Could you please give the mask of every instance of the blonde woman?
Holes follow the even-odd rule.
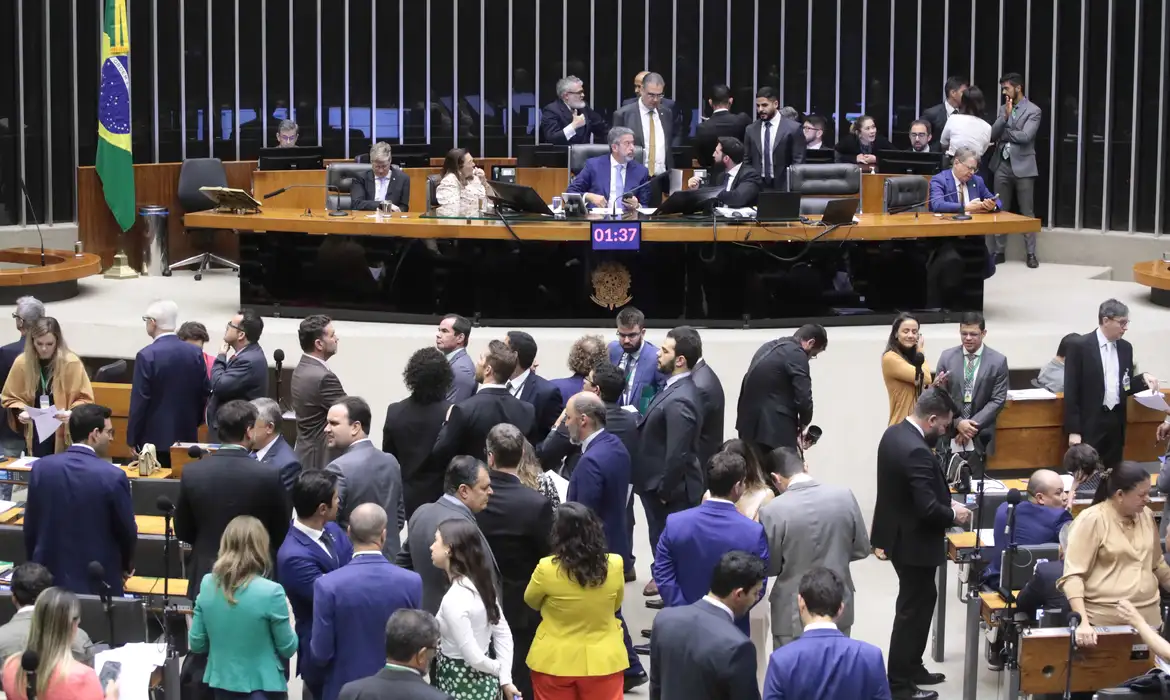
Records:
[[[746,468],[743,493],[735,504],[737,511],[746,517],[758,522],[760,509],[776,497],[771,482],[771,478],[761,464],[767,455],[761,456],[752,444],[740,439],[729,439],[720,448],[720,452],[726,452],[738,455],[744,459]],[[710,490],[703,495],[703,502],[710,498]]]
[[[57,320],[51,317],[44,317],[35,322],[27,334],[24,352],[15,359],[0,396],[0,402],[8,412],[9,426],[15,430],[24,432],[29,455],[44,456],[64,451],[69,443],[66,427],[69,410],[79,405],[94,402],[92,386],[80,358],[68,349]],[[57,418],[63,422],[54,436],[39,435],[27,412],[28,407],[36,408],[54,406],[60,409]]]
[[[560,498],[553,477],[548,473],[544,471],[532,445],[529,441],[525,439],[522,457],[517,469],[517,476],[523,485],[529,488],[540,492],[551,502],[554,509],[560,505]]]
[[[268,533],[259,520],[242,514],[229,523],[220,541],[219,554],[211,573],[204,576],[196,602],[189,637],[191,652],[208,656],[204,680],[213,690],[216,700],[285,700],[288,692],[284,664],[297,650],[298,640],[290,623],[287,599],[283,587],[263,577],[271,568]]]
[[[118,700],[118,691],[116,683],[111,682],[104,692],[94,669],[75,660],[72,655],[71,646],[78,631],[80,612],[78,598],[72,593],[62,588],[52,587],[43,591],[36,600],[25,650],[36,652],[38,659],[35,694],[39,700]],[[3,670],[3,690],[9,700],[28,700],[27,675],[21,668],[22,652],[5,659]]]

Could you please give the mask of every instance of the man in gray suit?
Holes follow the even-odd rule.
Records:
[[[327,466],[325,470],[338,474],[337,487],[339,502],[337,522],[343,528],[348,526],[349,516],[357,506],[366,503],[374,503],[382,507],[390,518],[394,513],[393,525],[389,526],[382,553],[392,561],[399,551],[401,531],[405,523],[405,515],[401,469],[396,458],[379,450],[368,437],[371,414],[368,403],[359,397],[350,395],[329,409],[325,431],[329,447],[345,451]]]
[[[466,350],[471,330],[470,320],[456,314],[449,314],[442,319],[436,332],[436,348],[445,354],[453,372],[454,377],[446,398],[449,403],[459,403],[476,393],[477,381],[475,363]]]
[[[447,520],[462,518],[478,526],[475,515],[485,509],[492,494],[491,481],[487,467],[472,456],[460,455],[451,460],[445,473],[444,494],[437,501],[421,506],[411,517],[405,542],[395,561],[397,565],[420,574],[423,584],[423,609],[435,615],[449,586],[447,574],[433,565],[431,557],[431,548],[439,525]],[[496,569],[495,560],[489,545],[481,533],[484,548]]]
[[[338,339],[330,318],[323,315],[312,315],[301,321],[298,331],[299,342],[303,353],[291,377],[291,400],[297,423],[295,450],[303,469],[320,469],[338,455],[329,453],[325,441],[324,430],[329,409],[347,396],[337,376],[328,368],[327,361],[338,352]]]
[[[986,454],[993,454],[995,445],[995,421],[1006,402],[1009,383],[1009,372],[1006,357],[983,343],[986,334],[985,319],[980,312],[965,312],[960,319],[961,345],[947,349],[940,355],[935,371],[944,375],[941,386],[945,388],[960,411],[955,417],[953,433],[955,451],[970,452],[977,450],[974,442],[977,437],[986,444]],[[936,374],[935,384],[940,385]]]
[[[18,610],[7,623],[0,627],[0,658],[6,659],[25,650],[36,600],[42,592],[53,585],[52,573],[45,567],[35,562],[26,562],[16,567],[12,573],[11,584],[12,603]],[[94,654],[93,643],[85,631],[79,627],[71,645],[71,651],[75,660],[92,666]]]
[[[839,575],[847,586],[843,610],[836,623],[842,633],[848,637],[854,619],[853,586],[849,563],[867,558],[871,551],[867,528],[855,496],[848,488],[820,483],[809,476],[804,461],[796,450],[790,447],[780,447],[772,451],[769,459],[774,483],[781,494],[759,510],[759,519],[767,538],[770,555],[768,575],[776,577],[770,597],[774,646],[778,648],[800,637],[803,630],[797,599],[801,578],[815,567],[826,567]]]
[[[621,126],[631,129],[634,134],[635,144],[643,149],[643,164],[648,168],[653,186],[650,206],[654,206],[663,192],[669,192],[669,176],[673,163],[671,143],[673,136],[673,118],[669,110],[663,106],[665,82],[660,74],[649,72],[643,78],[639,99],[616,110],[613,115],[613,127]]]
[[[998,195],[1005,211],[1014,211],[1024,216],[1034,217],[1034,189],[1038,174],[1034,144],[1042,116],[1041,109],[1023,95],[1023,78],[1017,73],[1007,73],[999,80],[1006,101],[992,127],[991,139],[997,142],[990,164],[994,174],[994,190]],[[1036,252],[1036,233],[1025,233],[1026,263],[1029,268],[1039,267]],[[996,234],[994,241],[997,264],[1005,261],[1006,235]]]

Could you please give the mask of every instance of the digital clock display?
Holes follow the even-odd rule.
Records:
[[[639,250],[641,238],[641,221],[628,221],[626,222],[591,222],[591,238],[593,250]]]

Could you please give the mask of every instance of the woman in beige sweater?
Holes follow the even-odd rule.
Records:
[[[924,389],[932,385],[932,372],[923,352],[924,342],[918,321],[912,314],[902,313],[894,320],[882,360],[882,371],[889,398],[889,414],[888,425],[893,425],[903,420],[911,414],[918,397]],[[936,383],[946,378],[946,372],[933,379]],[[916,372],[916,363],[921,364],[922,371],[920,375]]]
[[[1159,546],[1157,526],[1149,509],[1150,475],[1135,462],[1123,462],[1107,472],[1095,498],[1095,504],[1084,511],[1073,521],[1069,535],[1069,545],[1064,560],[1064,574],[1057,585],[1068,599],[1072,610],[1082,616],[1076,632],[1077,645],[1094,646],[1097,638],[1092,627],[1125,624],[1125,618],[1117,608],[1119,601],[1128,599],[1147,622],[1155,626],[1160,624],[1159,587],[1170,589],[1170,567],[1166,564]]]

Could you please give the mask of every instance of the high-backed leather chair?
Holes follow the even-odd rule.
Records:
[[[886,178],[884,185],[883,209],[887,214],[892,209],[898,212],[928,212],[929,196],[929,183],[926,178],[916,175],[906,175]]]
[[[443,176],[440,174],[432,174],[427,176],[426,185],[426,193],[429,210],[439,207],[439,203],[437,199],[437,188]]]
[[[352,209],[352,202],[350,194],[353,180],[358,177],[362,177],[366,172],[372,172],[372,166],[369,164],[343,162],[328,164],[327,169],[327,185],[338,188],[336,192],[331,190],[327,193],[326,208],[334,210],[347,210]]]
[[[194,158],[184,161],[181,168],[177,192],[177,196],[184,211],[189,213],[205,211],[214,207],[216,203],[199,190],[203,187],[227,187],[228,183],[225,169],[221,160],[217,158]],[[200,280],[204,271],[208,269],[212,262],[239,272],[238,264],[210,252],[211,250],[214,231],[205,229],[188,229],[187,233],[197,240],[197,246],[202,252],[170,265],[163,275],[169,275],[171,271],[197,264],[195,280]]]
[[[573,177],[583,169],[586,161],[591,158],[610,154],[610,148],[608,144],[582,144],[568,146],[570,177]],[[635,145],[634,158],[640,163],[643,159],[643,148]]]
[[[829,200],[845,195],[860,195],[861,185],[861,170],[856,164],[796,164],[788,167],[788,182],[790,191],[802,193],[801,213],[806,215],[813,214],[822,214]]]

